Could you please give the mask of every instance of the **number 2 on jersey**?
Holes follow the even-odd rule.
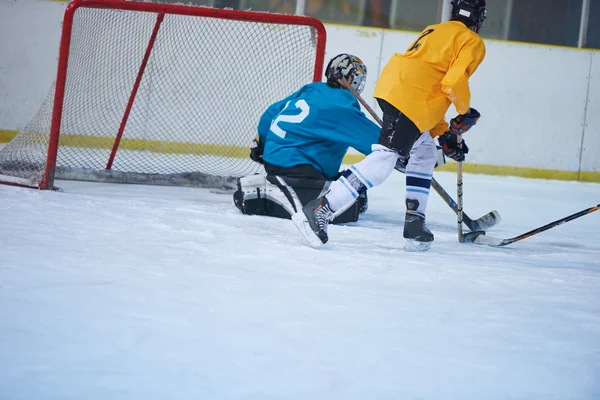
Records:
[[[425,37],[429,35],[434,32],[434,29],[429,29],[425,31],[420,35],[420,36],[413,44],[408,50],[409,51],[418,50],[421,45],[420,41]]]
[[[309,114],[310,108],[306,101],[301,99],[296,101],[294,105],[296,108],[300,109],[300,113],[296,115],[281,115],[281,113],[274,119],[271,125],[270,130],[275,134],[281,137],[281,138],[285,138],[287,132],[278,126],[278,122],[301,123]],[[291,101],[289,101],[284,108],[282,112],[287,109],[290,105]]]

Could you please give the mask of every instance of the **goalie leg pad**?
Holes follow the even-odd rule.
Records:
[[[265,202],[264,203],[266,187],[266,180],[264,175],[252,175],[237,179],[238,188],[233,197],[235,206],[244,214],[249,215],[266,215]]]
[[[238,190],[233,194],[234,204],[244,215],[261,215],[289,219],[294,214],[301,211],[303,206],[315,199],[324,195],[329,189],[331,182],[311,179],[294,178],[266,175],[254,175],[238,178]],[[356,202],[343,213],[336,215],[332,223],[337,224],[357,221],[360,214],[368,208],[368,201],[366,193],[358,198]]]
[[[238,189],[233,196],[236,207],[245,215],[263,215],[281,218],[290,218],[291,214],[295,213],[302,209],[302,204],[298,198],[293,188],[288,186],[282,178],[278,177],[269,177],[262,175],[253,175],[238,179]]]

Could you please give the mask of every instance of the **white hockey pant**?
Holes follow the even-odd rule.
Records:
[[[399,155],[393,150],[375,143],[372,147],[372,153],[363,160],[343,172],[341,177],[331,185],[330,190],[326,197],[332,210],[336,212],[347,207],[362,193],[371,188],[380,184],[388,178],[395,166]],[[409,161],[406,170],[406,181],[407,185],[406,198],[419,200],[418,212],[425,213],[431,179],[437,159],[437,150],[434,142],[429,133],[425,132],[417,140],[411,149]]]

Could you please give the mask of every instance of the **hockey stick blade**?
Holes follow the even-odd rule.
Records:
[[[483,235],[475,237],[472,243],[479,245],[485,245],[495,247],[501,247],[509,244],[512,243],[510,240],[497,238],[492,236]]]
[[[479,245],[485,245],[495,247],[502,247],[525,239],[573,220],[596,211],[600,209],[600,204],[586,209],[550,223],[515,237],[506,239],[502,239],[484,235],[479,235],[473,238],[472,243]]]
[[[463,221],[471,231],[475,232],[478,231],[485,231],[495,226],[500,223],[502,219],[498,211],[494,210],[476,220],[471,220],[463,211]]]
[[[480,237],[482,237],[486,235],[486,231],[475,231],[471,232],[463,232],[462,236],[461,237],[461,243],[472,243]]]

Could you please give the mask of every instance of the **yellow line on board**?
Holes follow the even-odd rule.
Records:
[[[219,156],[244,159],[249,157],[249,148],[236,146],[182,142],[123,138],[118,149],[133,151],[147,151],[165,154],[175,154],[205,156]],[[464,163],[463,172],[478,174],[508,176],[542,179],[565,180],[600,183],[600,172],[579,172],[518,167]],[[80,148],[111,150],[115,138],[81,135],[70,135],[62,134],[59,145]],[[0,130],[0,143],[9,143],[16,135],[18,131],[8,130]],[[354,164],[365,158],[361,154],[347,154],[343,159],[343,164]],[[448,171],[452,172],[456,170],[456,165],[452,162],[436,169],[436,171]]]
[[[222,156],[236,158],[249,158],[249,147],[244,147],[202,143],[174,142],[155,140],[124,138],[120,141],[119,150],[140,151],[147,151],[164,154],[176,154],[206,156],[204,155]],[[114,138],[110,137],[102,137],[83,135],[73,135],[61,134],[59,145],[69,147],[95,149],[106,150],[111,150],[114,143]],[[16,135],[18,131],[4,130],[0,130],[0,143],[9,143]]]
[[[505,175],[532,178],[558,180],[577,180],[580,172],[574,171],[569,171],[553,170],[530,168],[506,166],[501,166],[478,164],[463,163],[463,172],[478,174],[493,175]],[[455,163],[448,163],[438,170],[447,171],[456,171],[456,167]]]
[[[580,173],[579,180],[582,182],[591,182],[600,183],[600,172],[587,172],[583,171]]]
[[[237,158],[245,158],[249,157],[249,148],[234,146],[201,143],[175,142],[152,140],[125,138],[120,141],[119,150],[138,151],[146,151],[164,154],[175,154],[205,156],[205,155],[222,156]],[[111,150],[114,142],[114,138],[108,137],[100,137],[80,135],[65,135],[63,134],[60,139],[60,145],[69,147]]]
[[[554,170],[530,168],[506,166],[500,166],[481,164],[463,163],[463,172],[477,174],[507,176],[514,176],[527,178],[574,181],[579,180],[583,182],[595,182],[600,183],[600,172],[585,172]],[[345,164],[353,164],[362,160],[365,156],[353,154],[345,156],[344,161]],[[449,163],[436,169],[436,171],[441,171],[456,172],[456,167],[455,163]]]
[[[213,144],[181,142],[174,142],[155,140],[124,138],[120,141],[119,150],[140,151],[147,151],[164,154],[176,154],[206,156],[204,155],[222,156],[236,158],[249,158],[249,147],[243,147]],[[63,134],[60,139],[60,145],[63,146],[82,148],[102,149],[111,150],[115,139],[111,137],[100,137],[80,135],[65,135]]]
[[[18,131],[10,130],[0,130],[0,144],[3,143],[7,143],[11,141],[18,133]]]

